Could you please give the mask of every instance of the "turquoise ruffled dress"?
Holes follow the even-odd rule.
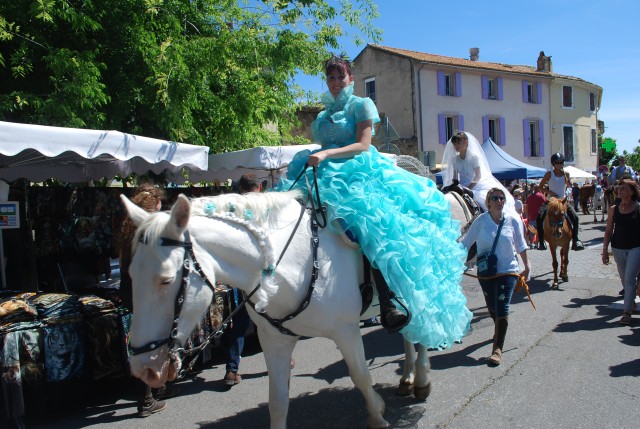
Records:
[[[390,287],[413,313],[411,321],[401,332],[411,343],[419,343],[429,348],[449,348],[469,331],[472,314],[466,307],[466,301],[460,283],[467,251],[457,242],[460,232],[459,222],[452,219],[448,203],[433,181],[407,172],[379,153],[372,144],[368,151],[347,159],[326,159],[318,167],[318,183],[322,202],[327,206],[330,225],[337,230],[347,230],[356,237],[362,251],[376,268],[380,269]],[[353,84],[343,90],[336,101],[329,91],[323,95],[323,103],[326,107],[312,124],[313,141],[321,144],[323,149],[349,145],[356,140],[356,123],[367,120],[379,121],[378,111],[370,98],[361,98],[353,95]],[[279,189],[287,190],[300,173],[311,153],[308,149],[298,154],[290,164],[286,179],[280,183]],[[304,188],[304,178],[294,186]],[[313,172],[309,168],[310,181]]]

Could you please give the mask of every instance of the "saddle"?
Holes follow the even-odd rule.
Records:
[[[451,185],[442,188],[443,195],[444,194],[452,192],[459,195],[462,199],[471,213],[473,214],[473,219],[481,214],[483,210],[477,203],[474,199],[474,195],[472,190],[466,187],[460,185],[458,180],[454,179]]]

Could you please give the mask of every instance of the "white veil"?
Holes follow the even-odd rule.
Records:
[[[515,204],[514,199],[510,192],[493,176],[486,157],[478,140],[470,132],[464,132],[468,139],[467,156],[474,155],[480,160],[480,179],[472,189],[474,196],[474,200],[486,211],[485,199],[488,192],[492,188],[498,188],[502,189],[506,197],[505,211],[509,210],[518,217],[519,217],[515,209]],[[444,187],[452,183],[454,171],[453,166],[453,161],[458,155],[450,139],[446,145],[443,156],[442,164],[445,166],[442,175]]]

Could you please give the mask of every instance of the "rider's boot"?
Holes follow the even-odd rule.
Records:
[[[392,301],[395,296],[395,294],[390,290],[386,281],[380,270],[373,268],[371,269],[379,299],[381,315],[380,320],[383,327],[391,333],[397,332],[406,326],[411,319],[411,313],[405,314],[396,308]]]
[[[569,210],[567,213],[567,217],[569,221],[572,232],[572,245],[571,250],[577,251],[584,250],[585,247],[578,237],[579,229],[579,219],[576,211],[572,213]]]
[[[545,243],[544,236],[544,216],[538,216],[536,223],[537,223],[536,227],[537,231],[538,243],[538,250],[547,250],[546,241]]]
[[[578,229],[576,225],[573,232],[572,230],[572,250],[577,251],[583,250],[585,249],[584,245],[578,237]]]

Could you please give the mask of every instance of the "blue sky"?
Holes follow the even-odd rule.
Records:
[[[480,61],[535,66],[540,50],[552,57],[553,72],[581,78],[604,88],[599,118],[605,122],[605,136],[616,139],[619,154],[624,150],[631,152],[639,144],[640,134],[640,4],[637,0],[540,0],[532,2],[496,0],[492,1],[468,0],[443,1],[425,0],[377,0],[380,16],[375,22],[376,26],[383,29],[382,45],[453,57],[468,58],[471,46],[480,48]],[[296,80],[306,89],[321,92],[326,90],[321,77],[304,77]],[[352,59],[365,47],[357,47],[345,38],[343,49]]]

